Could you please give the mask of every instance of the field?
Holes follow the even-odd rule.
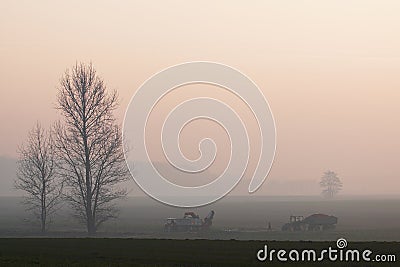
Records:
[[[266,244],[277,249],[313,249],[320,250],[329,246],[336,247],[331,242],[282,242],[219,240],[165,240],[143,239],[105,239],[101,238],[67,239],[46,239],[42,238],[36,239],[24,239],[0,239],[0,266],[158,266],[162,267],[175,266],[199,267],[204,266],[271,266],[319,266],[399,266],[399,262],[387,262],[383,263],[369,262],[332,262],[327,259],[321,262],[302,262],[280,263],[276,258],[272,262],[261,262],[256,259],[256,252]],[[352,243],[350,248],[370,249],[374,254],[395,255],[397,260],[400,259],[400,243]]]
[[[207,232],[191,233],[163,233],[164,219],[168,217],[181,217],[186,210],[166,206],[148,198],[136,197],[129,198],[120,203],[121,210],[119,219],[106,223],[99,231],[95,238],[87,238],[84,227],[73,220],[67,207],[63,208],[53,222],[47,236],[38,235],[38,226],[19,203],[21,199],[12,197],[0,197],[0,266],[176,266],[271,266],[271,262],[259,262],[256,258],[256,252],[265,245],[275,249],[300,249],[311,248],[319,251],[330,246],[336,249],[336,239],[345,238],[348,242],[348,248],[370,249],[376,254],[392,254],[396,256],[397,261],[384,263],[370,262],[310,262],[280,263],[275,259],[273,266],[400,266],[400,199],[395,197],[384,197],[367,198],[345,197],[330,201],[317,197],[234,197],[226,198],[212,205],[193,210],[203,218],[211,209],[216,212],[211,230]],[[339,220],[336,229],[322,232],[283,232],[279,229],[288,219],[289,215],[308,215],[315,213],[324,213],[337,216]],[[265,229],[269,221],[272,226],[272,230]]]
[[[352,241],[400,241],[400,198],[363,198],[347,197],[330,201],[317,197],[232,197],[226,198],[214,204],[193,210],[203,218],[211,210],[216,211],[211,232],[198,234],[167,234],[162,231],[165,217],[181,217],[186,210],[163,205],[149,198],[141,197],[131,197],[120,203],[121,210],[119,219],[108,222],[99,229],[99,236],[106,237],[165,238],[189,238],[256,240],[310,240],[333,241],[340,237],[344,237]],[[21,199],[10,197],[0,197],[0,237],[20,237],[37,235],[38,226],[20,203]],[[323,213],[336,216],[340,219],[335,231],[302,233],[286,233],[281,231],[281,226],[288,221],[290,215],[309,215],[315,213]],[[50,236],[63,237],[79,237],[84,236],[84,228],[73,219],[69,210],[65,206],[50,226]],[[265,231],[269,221],[272,226],[272,231]]]

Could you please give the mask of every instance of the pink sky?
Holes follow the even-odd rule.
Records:
[[[219,62],[237,68],[255,81],[267,97],[277,124],[277,150],[276,159],[268,180],[258,194],[271,194],[275,185],[290,181],[287,194],[295,193],[305,184],[317,182],[324,170],[331,169],[338,172],[344,183],[344,192],[351,194],[399,194],[400,130],[400,2],[395,1],[255,1],[250,4],[245,1],[202,1],[194,2],[176,1],[72,1],[57,3],[53,1],[2,1],[0,11],[0,137],[0,156],[16,157],[16,147],[25,139],[27,132],[38,119],[46,126],[59,117],[54,109],[58,82],[63,72],[77,61],[92,61],[110,89],[118,89],[122,103],[116,115],[121,122],[127,104],[132,94],[148,77],[166,67],[188,61],[203,60]],[[247,188],[247,181],[242,188]]]

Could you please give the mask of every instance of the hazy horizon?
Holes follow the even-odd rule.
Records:
[[[268,181],[268,178],[263,187],[266,187],[263,193],[256,192],[256,193],[249,195],[246,190],[247,183],[241,183],[229,194],[225,197],[243,196],[249,199],[253,197],[282,197],[286,198],[295,197],[320,197],[322,201],[324,198],[321,194],[322,189],[319,185],[319,179],[298,180],[294,179],[289,179],[273,181]],[[24,195],[24,192],[18,191],[14,188],[13,182],[16,177],[15,174],[15,159],[0,156],[0,168],[2,173],[0,177],[0,197],[20,197]],[[379,197],[400,198],[400,195],[396,193],[378,192],[352,192],[348,190],[343,190],[335,199],[340,199],[364,197]],[[151,199],[151,197],[147,196],[137,185],[132,179],[122,184],[128,189],[128,197],[145,197]],[[179,182],[183,180],[176,180]]]

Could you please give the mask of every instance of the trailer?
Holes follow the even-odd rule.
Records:
[[[324,214],[314,214],[305,218],[302,216],[295,216],[291,215],[288,223],[284,224],[282,227],[282,231],[319,231],[331,229],[334,229],[338,221],[337,217]]]

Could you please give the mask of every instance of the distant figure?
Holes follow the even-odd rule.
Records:
[[[272,222],[268,222],[268,225],[267,230],[270,230],[268,231],[272,230],[271,223]]]

